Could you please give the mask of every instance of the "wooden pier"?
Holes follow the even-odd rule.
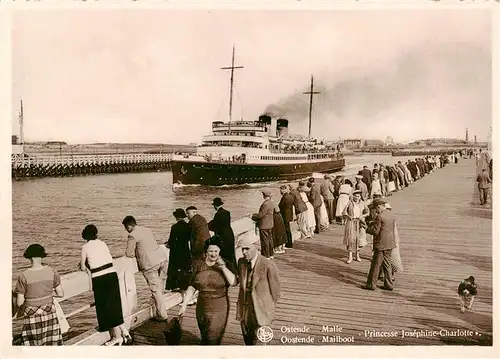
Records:
[[[370,264],[371,247],[362,249],[362,263],[345,264],[346,254],[342,244],[343,226],[336,225],[312,239],[296,241],[293,249],[275,257],[282,284],[282,292],[273,324],[274,338],[268,345],[283,345],[282,338],[313,338],[316,345],[334,344],[361,345],[440,345],[447,344],[492,345],[492,214],[490,206],[480,206],[475,188],[475,160],[470,159],[451,164],[428,175],[404,190],[388,197],[398,222],[401,241],[401,255],[406,270],[397,276],[394,291],[366,291],[359,287],[365,283]],[[149,321],[133,331],[135,345],[166,345],[163,333],[164,323]],[[478,286],[478,293],[472,312],[460,313],[457,291],[460,281],[471,275],[475,276]],[[235,318],[237,288],[231,288],[231,309],[223,345],[244,345],[239,325]],[[195,315],[195,306],[188,307],[183,323],[182,345],[197,345],[199,336]],[[401,330],[413,333],[420,330],[448,334],[442,335],[401,338]],[[395,338],[370,337],[370,331],[396,331],[400,335]],[[292,327],[309,328],[307,333],[286,333],[282,331]],[[450,336],[458,330],[470,330],[469,335]],[[337,336],[354,342],[331,343]],[[324,331],[323,326],[337,327],[338,332]],[[178,306],[170,310],[171,315],[177,315]]]
[[[89,155],[51,156],[33,156],[22,154],[12,156],[12,180],[19,180],[31,178],[52,177],[63,177],[112,173],[143,172],[150,172],[170,170],[172,154],[154,154],[139,153],[135,154],[123,154]]]
[[[405,271],[397,276],[393,293],[382,290],[366,291],[359,287],[365,283],[371,256],[371,245],[362,249],[362,262],[345,263],[346,254],[342,244],[343,226],[336,225],[312,239],[295,241],[293,249],[275,257],[282,285],[281,297],[276,310],[276,318],[272,325],[275,337],[267,345],[291,345],[295,344],[326,345],[330,344],[365,345],[492,345],[492,205],[480,206],[477,193],[475,159],[453,163],[426,176],[402,191],[388,197],[398,222],[401,241],[400,249]],[[151,321],[153,309],[146,306],[134,310],[125,320],[132,330],[135,345],[166,345],[163,333],[165,323]],[[86,272],[74,272],[61,276],[65,294],[63,305],[67,299],[84,297],[89,302],[89,281]],[[457,290],[459,282],[470,275],[474,276],[478,285],[478,293],[472,312],[460,313]],[[223,345],[244,345],[239,324],[235,319],[237,288],[230,288],[231,309]],[[71,330],[65,337],[65,345],[101,345],[109,339],[108,333],[99,333],[94,329],[79,334]],[[184,320],[181,345],[198,345],[199,337],[194,306],[189,306]],[[249,217],[231,223],[236,236],[248,234],[255,230]],[[164,293],[171,317],[177,314],[181,298],[180,293]],[[135,260],[123,257],[115,260],[117,271],[130,270],[137,271]],[[398,332],[398,337],[378,337],[375,333]],[[288,333],[289,328],[303,328],[308,332]],[[310,343],[293,343],[295,337],[314,342]],[[13,322],[13,332],[19,332],[19,322]],[[79,298],[78,305],[90,305]],[[401,337],[402,329],[410,336]]]

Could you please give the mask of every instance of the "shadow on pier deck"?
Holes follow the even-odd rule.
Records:
[[[379,290],[372,292],[359,288],[365,282],[370,263],[371,251],[370,245],[362,250],[362,263],[345,264],[345,252],[342,245],[343,227],[336,225],[312,239],[296,241],[293,249],[275,258],[282,284],[282,295],[277,307],[276,318],[272,325],[274,337],[270,345],[282,345],[282,338],[312,338],[315,344],[325,344],[333,340],[354,338],[344,344],[385,345],[444,345],[492,345],[492,232],[491,207],[479,206],[477,195],[471,204],[471,195],[475,193],[475,161],[471,159],[452,164],[425,177],[404,190],[388,198],[398,221],[401,240],[401,254],[406,271],[398,275],[393,292]],[[133,331],[135,345],[166,345],[163,334],[164,323],[149,321]],[[475,276],[478,286],[478,293],[472,312],[461,313],[456,292],[459,282],[470,275]],[[231,310],[223,345],[243,345],[239,324],[235,319],[237,288],[230,288]],[[183,324],[182,345],[197,345],[199,338],[194,306],[188,308]],[[398,338],[369,337],[369,331],[385,331],[398,332]],[[310,328],[308,333],[283,333],[281,328],[300,327]],[[415,331],[443,331],[439,335],[415,337]],[[323,326],[340,326],[341,332],[323,332]],[[407,331],[410,336],[401,338],[401,330]],[[179,307],[174,307],[169,314],[176,315]]]

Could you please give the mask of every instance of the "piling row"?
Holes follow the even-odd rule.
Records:
[[[66,177],[102,174],[140,172],[148,172],[165,171],[171,169],[171,156],[168,154],[136,154],[132,155],[116,155],[94,156],[41,157],[13,158],[12,163],[12,180],[19,180],[31,178],[56,177]]]

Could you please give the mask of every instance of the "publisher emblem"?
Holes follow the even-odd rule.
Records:
[[[265,343],[270,342],[273,338],[273,331],[270,327],[266,326],[261,326],[257,331],[257,337],[261,342]]]

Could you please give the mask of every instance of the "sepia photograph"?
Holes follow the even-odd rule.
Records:
[[[191,9],[123,7],[25,8],[10,11],[10,91],[12,244],[11,261],[12,346],[368,346],[440,346],[493,347],[493,45],[494,22],[491,8],[381,9]]]

